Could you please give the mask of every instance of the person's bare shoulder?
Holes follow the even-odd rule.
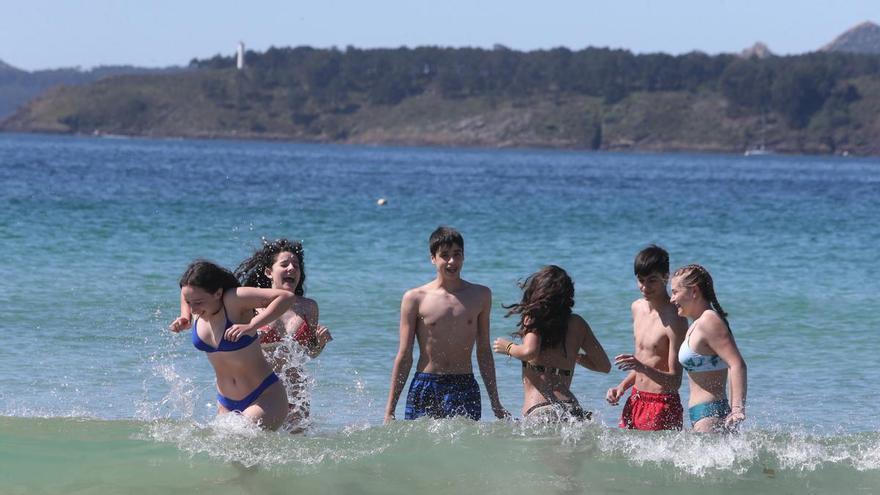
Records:
[[[706,311],[702,317],[700,323],[701,331],[710,336],[725,334],[725,336],[728,332],[727,326],[720,316],[715,311]]]
[[[588,324],[585,319],[576,313],[572,313],[569,317],[568,324],[568,329],[571,330],[585,332],[590,328]]]
[[[631,310],[633,315],[642,313],[646,310],[648,303],[644,298],[640,298],[633,301],[631,305]]]
[[[465,287],[464,287],[469,296],[468,298],[481,303],[491,300],[491,290],[489,287],[482,285],[465,281],[463,280]]]
[[[313,299],[302,296],[301,301],[302,306],[310,312],[316,312],[318,308],[317,302]]]
[[[491,289],[488,287],[483,285],[477,284],[471,284],[480,295],[480,296],[484,298],[487,297],[491,297]]]
[[[428,284],[410,289],[405,292],[402,298],[403,302],[416,302],[422,299],[427,291]]]
[[[463,286],[468,290],[470,290],[482,293],[487,292],[491,293],[489,287],[462,279]]]
[[[421,303],[424,299],[426,291],[424,286],[408,289],[403,295],[401,301],[401,318],[405,318],[409,319],[418,315],[419,315]]]

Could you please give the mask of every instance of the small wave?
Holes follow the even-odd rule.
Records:
[[[535,424],[517,421],[505,422],[472,422],[465,419],[397,421],[387,426],[350,425],[337,432],[303,435],[263,432],[245,419],[234,415],[225,415],[203,426],[188,422],[158,423],[149,428],[154,440],[174,442],[182,451],[205,454],[228,461],[235,461],[247,466],[313,466],[325,463],[358,462],[383,453],[429,450],[455,455],[460,448],[479,453],[478,457],[498,455],[494,448],[503,451],[529,450],[529,446],[540,445],[543,450],[590,456],[609,462],[667,471],[670,466],[681,476],[700,478],[731,478],[751,472],[775,472],[806,473],[833,466],[847,467],[859,471],[880,470],[880,434],[872,433],[826,436],[794,432],[753,431],[727,435],[695,434],[691,432],[641,432],[608,428],[595,423]]]
[[[872,445],[859,446],[860,455],[856,457],[853,461],[855,468],[860,471],[864,471],[873,470],[880,471],[880,438],[875,438]]]
[[[227,462],[236,463],[246,467],[278,468],[286,466],[301,470],[328,463],[333,464],[358,461],[379,454],[394,442],[391,438],[381,439],[369,430],[344,431],[332,437],[313,437],[300,434],[292,435],[282,431],[276,432],[263,431],[246,418],[236,414],[227,414],[217,418],[206,425],[184,422],[160,422],[150,425],[147,431],[148,437],[156,441],[173,443],[181,450],[192,455],[201,454]]]
[[[323,489],[330,493],[502,493],[509,495],[536,493],[674,493],[710,490],[714,493],[874,493],[880,481],[880,432],[845,435],[771,431],[748,431],[733,435],[700,435],[687,432],[642,432],[613,429],[596,423],[551,425],[520,422],[473,422],[465,419],[398,421],[386,426],[347,427],[337,431],[295,435],[263,431],[241,416],[229,414],[201,423],[190,420],[125,421],[18,418],[0,418],[0,445],[14,445],[15,454],[0,459],[13,465],[18,486],[46,486],[45,492],[59,492],[80,482],[100,466],[113,463],[118,483],[152,465],[151,475],[174,472],[161,481],[178,488],[204,482],[208,472],[235,483],[245,492],[262,492],[259,487]],[[52,460],[47,467],[61,472],[58,484],[45,480],[46,458]],[[142,475],[137,481],[142,487],[156,481]]]
[[[862,471],[880,468],[880,433],[866,433],[825,436],[798,431],[786,432],[754,430],[737,434],[720,435],[686,432],[639,432],[608,429],[602,432],[599,443],[602,451],[610,455],[618,455],[637,465],[675,466],[680,472],[700,477],[722,473],[743,474],[751,470],[774,472],[779,469],[793,472],[811,472],[831,466],[846,466]]]

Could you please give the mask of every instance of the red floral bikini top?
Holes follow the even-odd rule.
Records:
[[[296,342],[305,347],[315,347],[317,344],[317,337],[314,331],[308,323],[308,322],[303,316],[303,321],[299,328],[294,332],[293,337]],[[279,332],[277,326],[268,325],[259,328],[260,344],[267,344],[278,343],[282,341],[283,333]]]

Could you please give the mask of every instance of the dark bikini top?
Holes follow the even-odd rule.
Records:
[[[216,349],[200,339],[197,332],[197,327],[198,319],[193,323],[192,338],[192,344],[199,350],[207,353],[220,352],[227,352],[239,350],[248,346],[257,339],[257,336],[245,335],[241,336],[238,341],[233,342],[226,339],[224,335]],[[226,322],[224,330],[230,328],[233,324],[226,315],[224,306],[224,315],[226,318]]]
[[[523,361],[521,366],[525,369],[530,369],[539,372],[543,373],[547,373],[564,376],[571,376],[573,372],[572,370],[563,369],[552,367],[540,365],[536,365]]]

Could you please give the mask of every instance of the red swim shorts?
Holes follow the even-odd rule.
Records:
[[[681,430],[683,425],[683,410],[678,393],[664,394],[651,393],[640,391],[633,387],[632,392],[623,409],[619,426],[623,428],[643,430]]]

